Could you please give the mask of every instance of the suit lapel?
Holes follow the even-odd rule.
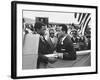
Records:
[[[54,47],[54,43],[53,45],[51,38],[49,38],[49,43],[51,47]]]

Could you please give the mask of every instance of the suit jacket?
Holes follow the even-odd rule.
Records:
[[[78,38],[75,38],[75,40],[72,36],[71,41],[72,39],[73,43],[77,43],[79,41]]]
[[[50,54],[53,52],[50,50],[50,46],[46,40],[44,38],[43,40],[40,38],[39,42],[38,55],[37,68],[41,67],[40,66],[40,62],[41,63],[45,64],[43,63],[47,64],[48,62],[48,58],[45,56],[43,55]]]
[[[59,39],[57,45],[57,50],[55,51],[62,53],[63,53],[63,59],[66,60],[75,60],[76,58],[76,52],[73,46],[73,43],[70,38],[66,37],[63,41],[63,43],[62,45]],[[67,53],[68,53],[68,54],[67,55]]]

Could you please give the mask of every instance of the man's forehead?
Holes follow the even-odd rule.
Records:
[[[53,33],[54,33],[54,30],[51,30],[48,32]]]
[[[42,26],[43,29],[48,27],[46,27],[46,26]]]

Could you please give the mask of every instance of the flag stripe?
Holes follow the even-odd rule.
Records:
[[[83,16],[83,13],[81,13],[81,17],[80,17],[79,22],[79,24]]]
[[[84,18],[86,14],[87,13],[83,13],[83,15],[79,24],[81,24],[83,19],[84,19]]]
[[[87,21],[85,30],[86,30],[91,19],[90,17],[88,21]]]
[[[83,26],[82,34],[84,35],[85,29],[86,29],[86,25],[88,25],[89,21],[91,20],[91,17],[90,16],[86,19],[85,24]],[[90,14],[89,14],[90,15]]]
[[[81,18],[82,13],[79,13],[78,22],[80,21],[80,16]]]
[[[83,26],[84,26],[90,14],[88,13],[83,24]]]
[[[83,24],[87,16],[87,13],[85,13],[85,15],[81,23],[81,27],[80,25],[81,29],[81,33],[84,27]]]
[[[76,18],[77,17],[77,13],[75,13],[74,17]]]

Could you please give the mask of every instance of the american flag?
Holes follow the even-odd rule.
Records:
[[[91,14],[89,13],[75,13],[74,16],[75,20],[77,20],[77,21],[80,26],[80,30],[82,35],[84,35],[84,33],[89,24],[89,23],[91,20]]]

